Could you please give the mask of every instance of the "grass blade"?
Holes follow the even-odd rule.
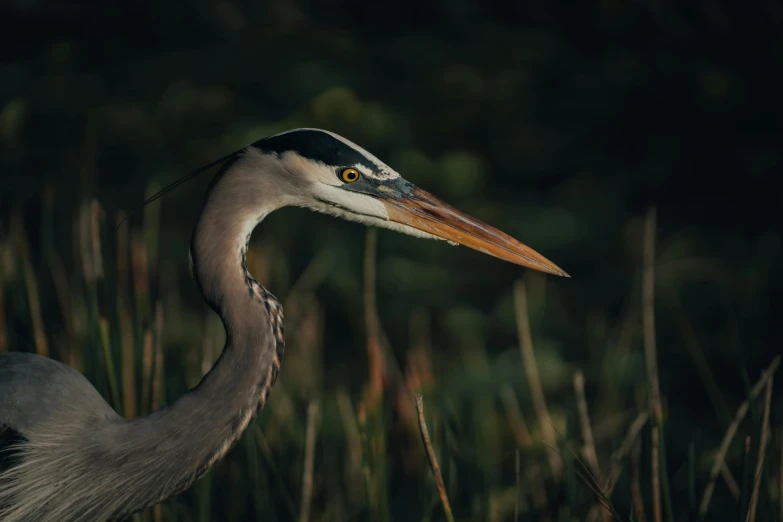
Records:
[[[734,419],[727,430],[721,443],[716,453],[708,482],[703,493],[698,516],[702,519],[706,514],[714,489],[716,480],[724,463],[727,452],[740,424],[746,415],[750,406],[750,402],[756,399],[764,388],[768,379],[771,379],[780,362],[780,356],[776,356],[768,368],[763,372],[761,377],[751,390],[749,398],[742,403],[735,413]]]
[[[760,441],[758,451],[758,456],[754,476],[754,487],[751,496],[746,521],[751,522],[755,521],[761,486],[767,445],[769,437],[769,422],[772,397],[772,392],[774,379],[771,375],[767,380],[764,411],[763,414],[761,432],[759,438]]]
[[[557,448],[557,435],[549,414],[534,353],[529,320],[525,284],[521,281],[517,281],[514,286],[514,298],[520,350],[530,390],[540,429],[545,443],[551,448]],[[562,471],[562,463],[557,454],[552,451],[547,453],[553,476],[557,479]]]
[[[300,509],[300,522],[309,522],[310,518],[312,496],[313,490],[313,477],[317,429],[318,403],[312,400],[307,409],[307,416],[305,442],[304,461],[302,477],[302,495]]]
[[[417,394],[415,398],[421,436],[435,481],[436,487],[448,522],[454,522],[454,518],[440,469],[435,452],[432,446],[428,430],[424,416],[423,405],[423,400],[421,394]]]

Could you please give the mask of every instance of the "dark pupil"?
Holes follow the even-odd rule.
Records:
[[[346,174],[346,178],[350,180],[354,180],[356,177],[356,172],[352,171],[348,171]]]

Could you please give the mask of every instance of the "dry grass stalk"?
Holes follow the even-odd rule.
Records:
[[[379,324],[376,305],[376,257],[377,231],[373,228],[368,228],[364,256],[364,317],[367,339],[369,378],[368,392],[365,398],[369,412],[374,411],[381,402],[383,390],[384,367],[379,330]]]
[[[302,494],[300,510],[300,522],[309,522],[310,516],[313,486],[313,477],[317,428],[318,402],[312,401],[308,404],[307,413],[304,460],[302,480]]]
[[[92,200],[90,207],[90,223],[89,221],[91,242],[90,242],[93,265],[94,272],[96,279],[103,279],[104,276],[102,252],[100,240],[100,226],[104,211],[97,200]]]
[[[649,412],[641,412],[630,426],[622,443],[619,449],[613,453],[611,458],[612,464],[610,478],[611,484],[607,484],[605,495],[610,497],[616,485],[622,470],[624,460],[630,455],[643,428],[649,420]]]
[[[585,393],[584,382],[584,376],[581,370],[577,370],[574,374],[573,378],[582,435],[584,445],[583,448],[583,455],[593,474],[597,482],[603,482],[595,446]]]
[[[641,448],[641,443],[638,439],[633,445],[630,461],[631,481],[630,489],[634,510],[638,516],[639,522],[645,522],[646,518],[645,513],[643,497],[640,484],[640,470]]]
[[[721,468],[720,474],[724,481],[731,494],[735,500],[739,500],[741,493],[740,488],[736,480],[727,466],[724,462]]]
[[[515,480],[516,488],[514,516],[514,522],[518,522],[519,514],[519,507],[521,490],[520,477],[521,460],[520,455],[520,451],[517,449],[515,452]]]
[[[448,522],[454,522],[454,518],[446,491],[444,483],[434,450],[432,446],[426,423],[424,418],[423,401],[421,394],[416,394],[415,399],[420,431],[422,439],[433,474],[435,481],[437,490]]]
[[[638,445],[636,444],[639,435],[649,419],[649,414],[646,410],[639,413],[636,418],[630,426],[620,447],[611,455],[611,467],[610,471],[603,494],[603,500],[609,501],[617,484],[623,469],[624,462]],[[593,506],[587,520],[596,520],[600,512],[603,513],[606,519],[610,514],[608,510],[601,510],[602,506],[599,504]],[[638,461],[636,471],[638,472]],[[636,480],[638,487],[638,476]]]
[[[162,200],[157,200],[144,207],[143,222],[143,232],[144,242],[147,247],[149,266],[154,267],[158,266],[158,258],[160,227],[160,221]],[[157,193],[162,187],[155,182],[151,182],[147,187],[145,193],[145,199]]]
[[[699,510],[699,517],[703,518],[707,511],[714,489],[716,481],[721,469],[725,464],[725,456],[740,424],[746,415],[749,408],[749,400],[755,400],[759,395],[766,384],[768,379],[771,379],[780,362],[780,356],[776,356],[768,368],[763,372],[761,377],[751,390],[750,398],[742,403],[735,413],[734,419],[729,426],[719,447],[711,470],[709,480],[705,488]]]
[[[362,478],[364,485],[364,492],[366,496],[366,501],[371,511],[377,513],[377,493],[373,485],[373,476],[370,469],[370,460],[371,456],[370,444],[367,429],[367,414],[364,402],[359,402],[356,409],[356,419],[359,430],[362,447]]]
[[[80,210],[78,224],[78,245],[79,258],[85,283],[93,290],[104,275],[100,241],[100,227],[101,207],[97,201],[83,202]]]
[[[754,522],[755,520],[762,479],[763,468],[766,455],[766,450],[769,439],[769,425],[773,385],[774,380],[771,374],[767,380],[764,410],[762,420],[762,425],[756,466],[754,474],[754,485],[750,500],[746,522]]]
[[[645,219],[643,259],[643,279],[642,286],[644,346],[645,350],[650,410],[656,422],[660,422],[663,417],[661,405],[658,372],[654,312],[654,297],[655,275],[654,267],[655,257],[656,208],[650,208]]]
[[[155,317],[154,366],[152,384],[150,408],[154,411],[160,406],[161,400],[161,386],[163,375],[163,364],[164,360],[163,355],[162,339],[163,323],[163,310],[161,302],[156,302]]]
[[[11,220],[11,229],[16,239],[16,244],[20,257],[24,282],[28,300],[31,323],[36,354],[48,357],[49,353],[48,342],[45,331],[38,288],[38,283],[32,263],[27,235],[20,215],[14,214]]]
[[[118,299],[126,299],[129,293],[129,254],[128,247],[129,243],[128,232],[129,225],[116,228],[116,245],[117,267],[116,289],[118,295]],[[119,211],[116,218],[118,226],[122,222],[126,215],[123,211]]]
[[[750,460],[751,446],[752,441],[750,436],[745,436],[742,466],[742,478],[743,482],[742,487],[742,497],[740,501],[740,516],[747,513],[748,501],[748,480],[749,478],[748,473]]]
[[[545,443],[552,449],[557,448],[557,441],[556,432],[550,418],[534,354],[529,322],[525,285],[523,281],[516,281],[514,288],[514,300],[516,312],[516,317],[521,355],[540,429]],[[555,478],[560,476],[562,469],[562,463],[554,450],[548,453],[550,467]]]
[[[142,384],[140,408],[141,413],[145,414],[150,412],[150,400],[152,384],[152,376],[154,356],[154,337],[151,328],[146,328],[143,336],[142,359]]]
[[[662,522],[661,496],[660,481],[660,458],[659,454],[660,444],[660,436],[658,426],[653,425],[652,430],[652,438],[651,461],[652,476],[651,481],[653,506],[652,506],[654,522]]]
[[[137,413],[137,403],[134,341],[134,336],[130,312],[129,287],[128,244],[128,227],[120,227],[117,232],[116,254],[117,258],[117,278],[116,282],[118,315],[120,334],[120,344],[122,356],[121,365],[123,392],[123,410],[126,417],[131,418],[135,417]],[[121,223],[125,215],[122,211],[117,214],[117,224]]]
[[[74,345],[75,337],[74,318],[72,300],[68,282],[68,275],[61,257],[57,252],[51,251],[49,257],[49,267],[56,295],[63,319],[63,323],[67,338],[68,353],[61,353],[61,360],[72,366],[75,364]]]
[[[149,309],[149,282],[148,259],[147,247],[142,238],[137,233],[133,233],[131,240],[131,269],[133,276],[133,285],[135,296],[135,303],[137,312],[137,316],[142,318],[146,317]]]
[[[135,365],[134,340],[131,317],[127,308],[123,306],[118,310],[122,358],[121,366],[123,391],[123,413],[128,418],[134,418],[137,414],[137,406],[136,402],[137,398]]]
[[[347,453],[346,482],[354,487],[347,488],[350,499],[355,506],[360,501],[361,497],[360,493],[362,480],[362,444],[361,435],[354,410],[348,393],[344,388],[340,388],[337,392],[336,397],[337,404],[345,435],[348,450]]]
[[[778,500],[779,502],[779,520],[783,522],[783,432],[781,435],[781,460],[779,474],[778,478],[779,484]]]

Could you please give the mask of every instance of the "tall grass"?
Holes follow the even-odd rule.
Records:
[[[429,311],[418,308],[410,315],[411,346],[391,347],[378,306],[378,234],[371,229],[366,236],[362,281],[362,318],[356,322],[366,350],[366,374],[344,374],[342,384],[325,388],[323,336],[325,311],[318,293],[335,260],[327,251],[318,255],[303,272],[286,283],[278,267],[285,263],[278,252],[254,240],[247,258],[251,271],[272,288],[285,288],[287,353],[282,375],[268,405],[229,456],[188,492],[135,517],[140,521],[240,520],[321,521],[372,520],[551,520],[685,520],[697,510],[701,519],[761,521],[783,509],[780,470],[771,464],[780,453],[780,437],[774,437],[772,381],[780,359],[775,357],[735,414],[718,449],[690,443],[688,463],[671,462],[666,445],[679,436],[666,421],[667,409],[678,407],[659,382],[661,359],[655,337],[655,212],[646,219],[640,300],[635,317],[642,317],[643,346],[638,348],[647,368],[645,390],[632,410],[608,412],[601,408],[599,391],[606,386],[589,367],[569,369],[573,386],[560,389],[545,377],[536,341],[538,325],[528,306],[530,281],[519,281],[505,289],[517,327],[519,350],[512,359],[493,360],[480,335],[457,339],[446,349],[431,337]],[[186,303],[185,292],[162,276],[159,254],[160,210],[155,204],[145,213],[142,225],[116,228],[99,203],[91,200],[77,207],[71,250],[57,249],[51,234],[42,234],[41,258],[37,260],[19,215],[0,231],[0,350],[25,350],[56,358],[84,372],[111,405],[127,417],[146,414],[180,395],[206,372],[218,355],[224,339],[218,320],[199,303]],[[729,485],[737,475],[735,516],[709,510],[720,476]],[[697,355],[700,375],[720,417],[727,406],[705,358]],[[511,368],[500,382],[490,370],[500,364]],[[744,422],[750,408],[763,412],[755,423]],[[743,428],[744,453],[734,437]],[[676,475],[687,469],[684,488]],[[427,422],[421,408],[427,403]]]

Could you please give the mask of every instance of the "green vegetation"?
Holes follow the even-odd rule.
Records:
[[[781,389],[773,384],[781,339],[772,305],[781,293],[778,194],[765,183],[783,164],[779,145],[782,81],[767,71],[783,63],[778,41],[743,18],[733,26],[745,52],[728,52],[722,35],[700,18],[684,26],[705,48],[676,47],[658,24],[681,15],[664,10],[655,17],[618,3],[603,2],[575,25],[492,19],[437,3],[450,24],[400,35],[366,28],[360,12],[352,12],[356,30],[340,29],[304,10],[259,12],[230,2],[194,3],[192,18],[205,25],[177,25],[179,9],[160,6],[129,14],[127,22],[159,37],[146,48],[96,31],[57,32],[0,67],[0,349],[41,352],[80,369],[119,413],[135,417],[168,402],[196,384],[223,348],[223,330],[188,275],[188,239],[211,174],[205,174],[149,206],[118,230],[116,224],[151,193],[198,167],[267,135],[293,127],[323,127],[339,133],[370,150],[415,183],[524,241],[572,274],[568,280],[531,273],[467,249],[371,230],[299,209],[277,211],[256,230],[248,256],[248,269],[284,303],[287,340],[286,359],[268,404],[228,456],[190,490],[137,517],[146,521],[443,521],[449,504],[455,521],[698,520],[781,520]],[[448,503],[440,496],[424,445],[414,398],[423,396],[423,416]],[[115,14],[101,11],[94,16],[111,27]]]

